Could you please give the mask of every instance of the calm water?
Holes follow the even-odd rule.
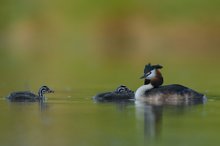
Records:
[[[44,146],[52,145],[55,146],[66,145],[87,146],[91,145],[98,146],[123,146],[146,145],[178,145],[182,146],[189,145],[218,145],[220,129],[219,122],[220,124],[220,100],[216,97],[210,97],[207,103],[203,105],[189,106],[164,106],[166,107],[159,106],[155,107],[147,105],[138,106],[133,103],[96,103],[90,98],[97,93],[97,89],[91,90],[85,93],[84,90],[73,91],[69,90],[64,92],[58,91],[53,95],[48,95],[48,100],[44,103],[11,103],[1,97],[0,104],[0,117],[1,121],[0,128],[1,129],[0,136],[1,145],[8,146],[35,146],[39,145]]]
[[[184,146],[193,145],[208,146],[206,145],[218,146],[220,129],[220,107],[219,74],[220,70],[217,68],[210,77],[210,70],[213,70],[213,62],[197,64],[190,63],[174,64],[163,63],[165,67],[161,70],[165,78],[165,84],[177,83],[185,85],[207,95],[208,99],[207,103],[193,106],[159,106],[155,107],[147,105],[137,105],[134,103],[97,103],[92,100],[92,96],[100,92],[111,91],[121,84],[127,85],[130,89],[135,90],[144,82],[138,79],[142,74],[143,68],[143,64],[109,64],[98,66],[88,64],[84,65],[76,62],[75,66],[70,63],[66,65],[58,66],[61,64],[49,65],[55,63],[52,61],[43,67],[43,74],[38,72],[41,67],[33,63],[21,63],[14,61],[6,65],[5,62],[11,62],[4,59],[1,63],[2,68],[0,74],[1,81],[0,86],[0,145],[7,146],[88,146],[122,146],[163,145],[167,146],[174,145]],[[30,89],[35,92],[40,85],[46,85],[55,90],[55,94],[48,94],[46,103],[12,103],[3,98],[13,91]],[[203,80],[206,76],[209,80]],[[27,69],[26,66],[32,66]]]

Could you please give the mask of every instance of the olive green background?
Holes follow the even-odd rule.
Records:
[[[96,145],[142,145],[146,144],[159,145],[218,145],[219,120],[220,70],[219,66],[220,58],[220,2],[216,0],[207,1],[203,0],[169,0],[165,1],[129,0],[125,1],[121,0],[104,1],[96,0],[73,0],[53,1],[35,0],[29,1],[1,0],[0,5],[0,94],[1,98],[0,119],[0,136],[2,145],[29,145]],[[144,112],[139,112],[134,104],[129,105],[107,104],[96,104],[90,98],[100,92],[111,91],[121,84],[127,85],[130,89],[135,90],[144,82],[138,78],[143,74],[144,65],[150,62],[154,64],[160,64],[164,67],[161,71],[165,80],[164,84],[178,83],[189,87],[207,95],[209,101],[204,105],[183,108],[167,107],[163,109],[162,119],[159,123],[159,131],[152,136],[144,134]],[[36,93],[41,85],[47,85],[56,91],[54,95],[48,95],[47,103],[41,107],[38,103],[24,104],[9,103],[5,98],[10,92],[18,90],[30,90]]]

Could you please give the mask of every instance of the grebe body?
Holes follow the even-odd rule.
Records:
[[[39,90],[38,95],[35,94],[29,91],[21,91],[9,93],[11,94],[7,97],[6,98],[11,101],[14,102],[33,102],[41,100],[45,98],[44,95],[44,94],[49,93],[53,93],[54,91],[50,89],[46,86],[42,86]]]
[[[145,66],[144,72],[144,76],[140,77],[145,79],[144,84],[136,90],[135,95],[135,99],[138,101],[147,102],[153,104],[188,104],[203,103],[206,99],[206,97],[202,94],[195,91],[187,87],[178,84],[174,84],[161,86],[163,83],[163,79],[162,75],[159,70],[163,67],[159,65],[154,65],[152,66],[149,64]]]
[[[111,92],[106,92],[98,94],[92,98],[96,101],[103,102],[108,101],[106,102],[111,101],[121,101],[130,100],[134,99],[134,92],[125,86],[123,85],[120,86],[115,90]]]
[[[148,90],[145,90],[142,95],[140,94],[135,94],[135,99],[138,101],[147,102],[151,104],[172,104],[176,105],[181,104],[192,104],[201,103],[205,102],[206,98],[203,94],[197,92],[187,87],[181,85],[175,84],[171,84],[173,85],[166,85],[155,88],[152,88]]]

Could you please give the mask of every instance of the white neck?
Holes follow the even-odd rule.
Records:
[[[143,85],[136,90],[135,95],[135,99],[137,100],[141,99],[145,96],[145,92],[153,88],[153,85],[149,84],[145,85]]]

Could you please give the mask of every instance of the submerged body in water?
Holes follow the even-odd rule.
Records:
[[[206,97],[202,94],[195,91],[187,87],[181,85],[175,84],[161,86],[163,83],[163,79],[162,75],[159,70],[163,67],[160,65],[154,65],[152,66],[149,64],[145,66],[144,72],[144,76],[140,77],[145,79],[144,83],[145,84],[140,87],[139,87],[135,93],[135,100],[143,102],[147,102],[151,104],[175,104],[173,105],[180,104],[190,104],[203,103],[206,99]]]

